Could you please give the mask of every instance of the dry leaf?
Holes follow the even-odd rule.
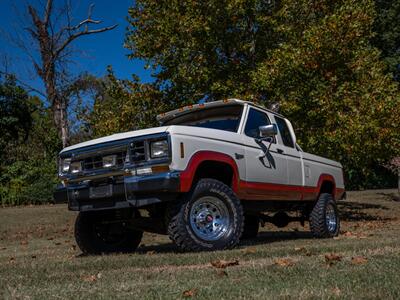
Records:
[[[20,242],[20,245],[28,245],[28,241],[24,240]]]
[[[306,255],[307,256],[311,256],[311,252],[307,249],[304,247],[295,247],[294,250],[298,252],[300,252]]]
[[[146,254],[148,255],[152,255],[156,254],[156,251],[152,250],[153,251],[147,251]]]
[[[60,242],[56,242],[56,243],[54,244],[58,246],[62,244]]]
[[[228,276],[228,273],[224,270],[218,270],[216,274],[217,274],[218,277],[223,277]]]
[[[275,264],[282,267],[287,267],[295,265],[295,263],[292,259],[288,258],[281,258],[276,260],[275,259]]]
[[[82,279],[83,281],[88,282],[95,282],[97,280],[97,276],[95,275],[85,275],[87,276],[83,276]]]
[[[332,254],[326,254],[325,257],[325,261],[328,266],[332,266],[335,262],[341,261],[342,257],[342,256],[339,255],[334,253],[330,253]]]
[[[359,265],[364,264],[368,262],[368,259],[364,257],[360,256],[356,256],[358,257],[354,257],[351,259],[351,263],[354,265]]]
[[[239,265],[239,261],[237,260],[228,261],[222,260],[216,260],[211,262],[211,265],[216,268],[225,268],[231,266]]]
[[[242,253],[247,254],[253,254],[257,252],[256,249],[257,248],[251,247],[250,248],[246,248],[242,250]]]
[[[197,289],[191,289],[189,290],[185,290],[182,295],[184,296],[182,297],[192,297],[196,295],[197,291]]]
[[[341,290],[337,287],[336,287],[332,289],[332,292],[337,296],[339,296],[341,294]]]

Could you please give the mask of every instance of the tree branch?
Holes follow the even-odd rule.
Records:
[[[81,36],[99,33],[111,30],[117,27],[119,25],[117,24],[111,26],[93,30],[90,30],[86,29],[83,31],[78,32],[69,36],[65,41],[56,51],[55,57],[59,57],[58,56],[72,41]]]
[[[44,19],[43,23],[46,28],[49,23],[50,17],[51,16],[51,12],[53,4],[53,0],[48,0],[46,6]]]

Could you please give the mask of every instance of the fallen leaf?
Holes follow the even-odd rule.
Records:
[[[20,242],[20,245],[28,245],[28,241],[24,240]]]
[[[223,277],[228,276],[228,273],[224,270],[218,270],[216,274],[217,274],[218,277]]]
[[[48,240],[53,240],[54,238],[53,237],[49,237],[49,238],[46,239]]]
[[[246,248],[241,251],[242,253],[247,254],[253,254],[257,252],[256,249],[257,248],[251,247],[247,248]]]
[[[95,275],[85,275],[87,276],[82,276],[82,280],[86,282],[95,282],[97,280],[97,276]]]
[[[55,242],[57,243],[53,243],[58,246],[62,244],[59,242]]]
[[[6,250],[7,248],[6,247],[2,247],[1,250]]]
[[[192,297],[196,295],[197,291],[197,289],[191,289],[189,290],[185,290],[182,295],[184,296],[182,297]]]
[[[328,266],[332,266],[335,262],[341,261],[342,257],[342,256],[339,255],[334,253],[330,253],[332,254],[326,254],[325,257],[325,261]]]
[[[353,257],[351,260],[351,264],[355,265],[359,265],[364,264],[368,262],[368,259],[364,257],[360,256],[356,256],[358,257]]]
[[[239,265],[239,261],[237,260],[228,261],[222,260],[216,260],[211,262],[211,265],[216,268],[225,268],[231,266]]]
[[[156,251],[152,250],[153,251],[147,251],[146,254],[148,255],[152,255],[156,254]]]
[[[276,260],[275,259],[275,264],[282,267],[287,267],[295,265],[295,263],[292,259],[288,258],[281,258]]]
[[[306,255],[307,256],[311,256],[311,252],[307,249],[304,247],[295,247],[294,250],[298,252],[300,252]]]
[[[341,294],[341,290],[337,287],[336,287],[332,289],[332,292],[337,296],[339,296]]]

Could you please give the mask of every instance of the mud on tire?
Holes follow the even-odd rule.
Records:
[[[190,193],[187,194],[184,198],[170,206],[167,213],[168,223],[168,234],[171,240],[183,251],[194,251],[219,250],[232,248],[238,244],[243,228],[243,210],[240,201],[231,189],[226,185],[219,181],[212,179],[201,179]]]

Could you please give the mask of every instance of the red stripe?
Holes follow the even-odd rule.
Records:
[[[205,161],[215,161],[229,164],[232,168],[233,172],[232,187],[233,191],[237,194],[240,199],[253,200],[314,200],[318,197],[322,184],[327,181],[332,182],[333,186],[333,195],[335,199],[339,199],[344,194],[344,189],[337,188],[333,176],[326,174],[322,174],[319,179],[316,187],[304,186],[299,186],[280,184],[270,183],[250,182],[239,180],[239,173],[236,163],[233,158],[226,154],[212,151],[199,151],[193,155],[189,162],[187,167],[180,175],[181,182],[180,191],[182,192],[186,192],[190,191],[195,173],[199,165]]]

